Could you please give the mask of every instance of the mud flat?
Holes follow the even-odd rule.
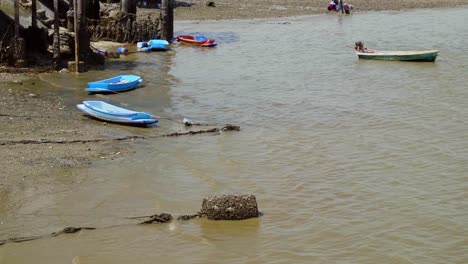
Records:
[[[89,139],[110,138],[117,136],[126,136],[122,132],[97,121],[92,124],[81,122],[85,117],[78,111],[65,105],[62,99],[53,93],[37,91],[32,88],[37,80],[25,78],[31,76],[4,74],[3,79],[0,83],[0,121],[2,125],[0,132],[0,148],[2,153],[0,163],[0,193],[4,191],[11,191],[29,184],[34,185],[35,181],[45,182],[56,179],[58,170],[61,178],[66,181],[65,177],[70,177],[70,182],[75,181],[71,177],[74,168],[87,166],[97,159],[113,159],[125,155],[126,151],[121,145],[114,142],[85,142]],[[46,143],[51,141],[75,141],[78,143]],[[12,82],[12,77],[17,80]]]
[[[206,6],[207,0],[192,0],[190,1],[179,1],[179,6],[174,10],[176,20],[205,20],[228,19],[242,19],[265,18],[296,16],[318,14],[335,13],[327,11],[327,5],[329,1],[323,0],[244,0],[233,1],[229,0],[214,0],[215,7]],[[468,5],[468,0],[428,0],[424,1],[416,0],[397,0],[393,1],[381,0],[352,0],[347,2],[354,6],[354,12],[396,10],[412,9],[417,8],[441,8],[454,7]],[[158,12],[154,12],[155,9],[138,9],[145,17],[149,14],[158,14]]]

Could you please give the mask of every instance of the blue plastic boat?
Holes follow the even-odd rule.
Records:
[[[152,51],[163,51],[168,50],[169,42],[165,40],[157,39],[153,39],[149,41],[148,42],[148,47],[151,48]]]
[[[94,82],[88,82],[88,87],[84,90],[91,93],[105,93],[120,92],[136,88],[142,81],[141,76],[131,75],[121,75],[111,78]]]
[[[158,122],[157,118],[149,113],[143,112],[139,112],[126,109],[109,104],[105,102],[96,100],[97,101],[91,100],[93,101],[84,101],[83,104],[78,104],[76,107],[85,113],[95,118],[106,121],[111,122],[124,124],[141,125],[153,124]]]

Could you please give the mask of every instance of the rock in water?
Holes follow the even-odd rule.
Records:
[[[254,195],[248,194],[250,195],[232,195],[210,196],[203,199],[200,215],[205,215],[208,219],[213,220],[241,220],[256,217],[259,215],[256,199]]]

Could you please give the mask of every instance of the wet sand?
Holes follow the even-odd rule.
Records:
[[[127,152],[122,148],[123,144],[108,141],[100,142],[84,142],[90,139],[108,139],[114,137],[127,136],[120,131],[102,122],[83,122],[86,118],[77,110],[65,105],[62,99],[57,95],[34,90],[35,79],[0,83],[0,121],[2,125],[0,132],[0,147],[1,151],[0,172],[0,191],[11,191],[39,180],[45,182],[60,170],[67,177],[71,177],[72,169],[90,165],[95,159],[112,159],[122,157]],[[45,141],[78,141],[75,143],[49,143]],[[3,74],[3,78],[15,78],[12,74],[7,77]],[[15,77],[19,79],[24,75],[19,75]]]
[[[229,0],[214,0],[215,7],[210,7],[206,6],[207,0],[193,0],[189,1],[179,1],[179,5],[175,10],[175,20],[205,20],[228,19],[242,19],[267,18],[297,16],[317,14],[335,14],[335,12],[327,12],[327,6],[330,1],[324,0],[254,0],[256,1],[242,0],[233,1]],[[344,2],[351,3],[354,7],[354,12],[393,10],[398,10],[420,8],[442,8],[468,5],[468,0],[427,0],[423,1],[417,0],[396,0],[392,1],[384,0],[353,0]],[[153,13],[150,9],[139,9],[144,12]]]
[[[73,178],[73,169],[89,166],[96,159],[112,159],[121,158],[131,151],[124,143],[112,141],[64,144],[50,143],[30,144],[28,140],[37,141],[44,140],[83,140],[101,138],[112,138],[112,136],[127,136],[117,127],[105,125],[101,122],[87,123],[82,120],[87,118],[71,106],[64,105],[63,100],[55,94],[38,92],[34,90],[34,80],[30,74],[9,74],[2,73],[0,77],[0,120],[2,124],[0,135],[1,160],[0,165],[0,197],[3,192],[16,190],[25,184],[32,185],[37,181],[53,180],[52,174],[62,173],[64,177],[69,177],[69,185],[78,184],[79,181]],[[209,7],[205,5],[206,1],[192,0],[190,8],[188,2],[178,2],[180,6],[175,9],[175,20],[239,19],[245,19],[294,16],[327,13],[326,9],[327,1],[274,0],[238,1],[220,0],[215,2],[216,7]],[[400,0],[396,1],[376,0],[357,0],[349,2],[355,6],[354,12],[358,12],[374,10],[397,10],[415,8],[428,8],[451,7],[468,4],[468,0]],[[143,16],[152,15],[159,15],[159,9],[139,9],[139,15]]]

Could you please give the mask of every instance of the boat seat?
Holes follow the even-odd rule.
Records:
[[[209,39],[204,36],[196,36],[195,39],[197,41],[205,41]]]

